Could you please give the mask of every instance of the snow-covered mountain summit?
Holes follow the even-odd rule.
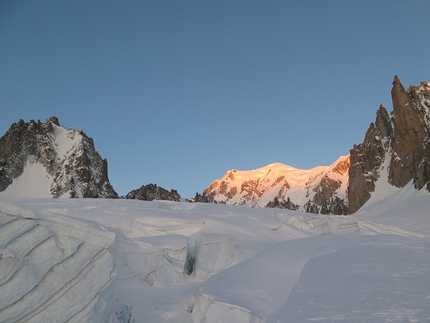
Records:
[[[280,207],[314,213],[320,213],[345,214],[348,207],[347,200],[347,191],[349,160],[349,156],[342,156],[330,166],[320,166],[307,170],[298,169],[281,163],[276,163],[254,170],[246,171],[230,170],[221,179],[213,181],[203,194],[213,201],[229,204],[257,206],[264,207]]]
[[[60,126],[57,117],[51,117],[44,123],[32,120],[28,122],[21,121],[14,123],[0,140],[0,196],[47,197],[87,197],[96,198],[101,197],[112,198],[119,197],[109,182],[108,177],[107,160],[102,158],[95,149],[93,140],[87,136],[83,131],[70,129]]]

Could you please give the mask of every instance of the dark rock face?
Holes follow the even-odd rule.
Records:
[[[426,121],[427,111],[423,111],[421,105],[421,101],[425,106],[426,100],[430,98],[430,91],[422,91],[412,86],[407,93],[397,77],[394,78],[392,93],[394,133],[392,143],[393,153],[390,163],[390,181],[394,186],[403,187],[412,179],[414,180],[415,188],[419,189],[429,182],[429,145],[428,141],[429,125]],[[416,100],[411,100],[413,96]]]
[[[283,197],[279,199],[277,198],[279,197],[275,197],[273,201],[269,201],[266,206],[266,207],[271,208],[279,208],[292,210],[296,211],[298,210],[300,206],[295,204],[293,202],[292,203],[289,197],[287,197],[286,201]]]
[[[176,190],[173,189],[170,191],[167,190],[154,184],[150,184],[146,185],[142,185],[139,189],[133,190],[126,195],[126,199],[137,199],[146,201],[161,200],[173,201],[177,202],[181,201],[181,197]]]
[[[355,213],[370,197],[370,193],[374,191],[376,182],[383,171],[388,173],[388,183],[397,187],[403,187],[412,180],[416,189],[426,186],[429,191],[430,171],[430,145],[429,141],[430,121],[430,87],[429,83],[422,82],[420,86],[411,86],[406,92],[397,76],[394,77],[392,92],[393,112],[390,117],[385,108],[381,106],[377,112],[375,123],[371,123],[362,144],[354,146],[350,152],[351,164],[349,171],[349,185],[348,189],[349,213]]]
[[[193,199],[189,200],[189,202],[193,202],[208,203],[213,203],[217,204],[217,201],[214,200],[214,195],[216,194],[212,194],[206,195],[203,191],[203,194],[196,192],[195,196]]]
[[[61,127],[56,117],[51,117],[44,123],[32,120],[28,123],[21,120],[17,123],[14,123],[0,140],[0,191],[5,191],[13,180],[23,174],[25,163],[39,163],[43,165],[47,173],[54,179],[51,188],[52,197],[118,198],[118,196],[109,182],[107,167],[107,160],[102,158],[95,149],[93,140],[85,135],[81,130],[72,130]],[[66,146],[61,146],[62,142]]]
[[[390,119],[386,109],[381,105],[377,113],[376,122],[370,124],[369,128],[366,133],[363,144],[355,145],[350,152],[350,157],[349,180],[348,192],[349,208],[348,213],[352,213],[358,210],[370,197],[370,192],[374,192],[375,184],[379,177],[378,171],[384,161],[387,150],[388,150],[389,140],[392,136],[392,127]]]

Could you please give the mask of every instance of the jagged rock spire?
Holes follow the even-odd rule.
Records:
[[[393,121],[394,135],[392,145],[394,153],[391,160],[390,167],[390,176],[393,186],[402,187],[415,177],[417,171],[424,156],[424,145],[426,134],[426,128],[419,115],[419,110],[414,105],[410,96],[405,90],[398,77],[395,76],[391,93],[393,105]]]
[[[406,91],[397,75],[393,79],[392,96],[393,112],[390,117],[382,104],[377,112],[376,121],[370,124],[363,143],[355,146],[350,152],[351,160],[351,166],[349,172],[349,185],[348,189],[349,213],[354,213],[369,199],[382,172],[387,172],[389,184],[401,188],[413,180],[415,188],[420,189],[426,185],[429,191],[430,175],[430,145],[429,141],[430,123],[430,88],[423,81],[420,86],[412,86]]]
[[[60,126],[60,124],[58,118],[54,116],[50,117],[50,118],[46,120],[46,123],[50,122],[58,126]]]

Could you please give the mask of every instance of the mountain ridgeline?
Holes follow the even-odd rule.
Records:
[[[309,170],[302,170],[278,163],[273,164],[251,171],[243,171],[233,170],[226,173],[222,179],[214,181],[203,193],[211,201],[228,204],[247,205],[262,207],[276,207],[313,213],[336,214],[345,214],[347,210],[347,191],[349,160],[349,156],[342,156],[332,166],[319,166]]]
[[[319,166],[309,170],[303,170],[277,163],[249,171],[230,170],[220,179],[213,181],[201,194],[197,193],[192,202],[206,202],[263,207],[282,208],[310,213],[333,214],[350,214],[356,212],[374,195],[381,194],[387,186],[391,190],[403,187],[409,183],[417,189],[430,189],[430,83],[423,82],[418,86],[410,86],[406,91],[396,75],[391,90],[393,111],[389,114],[382,104],[377,111],[375,122],[371,123],[365,135],[363,143],[353,146],[348,156],[342,156],[330,166]],[[51,117],[44,123],[34,121],[14,123],[0,140],[0,196],[95,198],[119,198],[109,181],[107,160],[102,158],[95,149],[93,140],[80,130],[75,130],[62,127],[56,117]],[[176,190],[168,191],[154,184],[150,184],[129,192],[124,198],[128,199],[181,201],[182,199]]]
[[[281,164],[274,164],[252,171],[229,171],[220,179],[213,182],[204,191],[201,200],[231,204],[267,207],[277,207],[313,213],[348,214],[354,213],[369,200],[377,185],[387,185],[397,188],[403,187],[411,181],[416,189],[426,188],[430,192],[430,83],[421,82],[420,86],[410,86],[406,92],[397,76],[395,76],[391,93],[392,97],[393,109],[391,114],[382,106],[378,109],[375,122],[371,123],[365,135],[363,143],[353,146],[349,156],[341,157],[333,165],[326,167],[319,167],[309,170],[301,170]]]

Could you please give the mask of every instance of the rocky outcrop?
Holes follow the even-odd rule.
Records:
[[[370,192],[373,192],[375,188],[375,183],[378,179],[380,169],[385,159],[385,156],[389,148],[389,142],[393,132],[391,121],[386,109],[381,105],[378,110],[375,123],[371,123],[366,133],[363,144],[355,145],[350,152],[350,162],[348,191],[349,209],[349,213],[356,212],[370,197]]]
[[[411,86],[406,92],[397,76],[394,77],[392,92],[393,113],[389,115],[384,107],[380,106],[377,114],[375,123],[371,123],[362,144],[355,145],[350,152],[351,160],[351,166],[349,170],[349,185],[348,189],[349,213],[354,213],[369,199],[383,171],[386,175],[388,183],[396,187],[403,187],[412,180],[416,189],[426,187],[429,191],[430,175],[430,145],[429,141],[430,123],[430,83],[422,82],[420,86]]]
[[[107,160],[102,158],[95,149],[93,140],[82,131],[63,128],[56,117],[51,117],[44,123],[32,120],[28,122],[21,121],[14,123],[0,140],[0,192],[7,190],[12,183],[23,174],[26,166],[31,165],[42,165],[51,182],[50,187],[50,196],[54,197],[117,198],[118,196],[109,182]]]
[[[125,199],[137,199],[147,201],[158,200],[162,200],[173,201],[177,202],[181,201],[181,197],[176,190],[173,189],[170,191],[167,190],[154,184],[149,184],[147,185],[142,185],[139,189],[133,190],[126,195]]]
[[[340,157],[332,166],[321,166],[308,170],[302,170],[278,163],[273,164],[251,171],[242,171],[234,170],[228,171],[221,179],[214,181],[203,193],[201,201],[239,205],[248,205],[254,207],[268,207],[289,209],[313,213],[336,214],[346,214],[348,209],[347,190],[349,162],[349,156]]]
[[[280,201],[277,196],[271,201],[269,201],[266,205],[266,207],[271,208],[279,208],[293,210],[297,210],[301,207],[300,206],[295,204],[292,202],[288,196],[286,200],[283,198],[282,197]]]
[[[403,187],[413,178],[415,188],[419,189],[428,184],[430,172],[429,164],[430,150],[428,133],[429,135],[430,123],[428,123],[428,110],[430,106],[430,88],[424,84],[420,87],[410,87],[407,93],[396,75],[393,84],[393,88],[391,93],[393,104],[393,118],[394,132],[392,140],[393,153],[391,157],[389,179],[394,186]]]

